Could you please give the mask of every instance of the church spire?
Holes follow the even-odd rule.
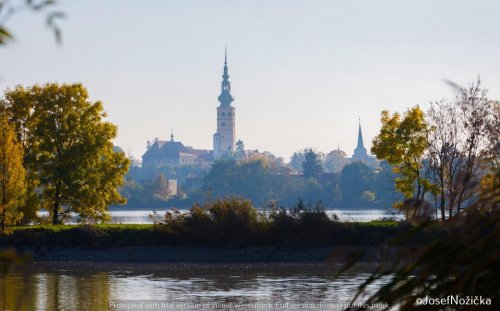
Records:
[[[359,122],[358,137],[357,148],[364,149],[364,146],[362,132],[360,120],[360,118],[359,117]]]
[[[222,106],[226,107],[230,106],[234,99],[230,92],[231,91],[231,87],[229,79],[228,69],[227,62],[227,48],[226,46],[225,52],[225,56],[222,79],[223,77],[223,79],[221,83],[221,93],[218,98],[218,99]]]
[[[359,119],[358,138],[357,146],[354,151],[353,158],[353,159],[358,160],[365,160],[369,157],[367,153],[367,150],[364,146],[362,132],[360,120],[360,117]]]

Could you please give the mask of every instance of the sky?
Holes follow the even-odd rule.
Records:
[[[138,158],[145,152],[146,142],[156,137],[167,141],[173,129],[175,139],[195,148],[212,149],[212,136],[216,130],[216,116],[225,49],[227,44],[229,73],[236,110],[236,137],[244,142],[246,148],[272,152],[287,159],[298,149],[310,147],[326,153],[339,147],[351,156],[357,141],[358,121],[360,117],[366,148],[371,148],[371,140],[379,131],[381,110],[403,111],[417,104],[426,110],[430,102],[454,96],[444,78],[466,86],[480,75],[492,98],[500,99],[500,1],[424,0],[413,1],[365,0],[324,1],[290,0],[196,0],[106,0],[60,0],[55,8],[68,16],[59,22],[64,39],[59,46],[46,26],[43,14],[24,12],[12,17],[7,24],[16,37],[16,41],[0,49],[0,91],[16,86],[50,82],[67,83],[82,82],[88,89],[92,100],[102,100],[110,121],[120,127],[115,143]]]

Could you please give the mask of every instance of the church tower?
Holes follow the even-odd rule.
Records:
[[[365,160],[369,159],[369,154],[368,156],[367,150],[364,146],[362,133],[360,121],[359,119],[358,139],[357,143],[357,147],[355,148],[354,153],[352,158],[355,160],[365,161]]]
[[[234,99],[230,92],[231,90],[231,86],[229,80],[227,61],[227,49],[225,53],[224,69],[222,77],[223,79],[221,83],[221,93],[218,98],[220,104],[217,108],[217,131],[213,136],[213,152],[214,160],[216,160],[229,151],[234,150],[235,146],[235,108],[231,105]]]

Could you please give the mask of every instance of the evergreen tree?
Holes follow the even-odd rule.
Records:
[[[299,172],[302,172],[302,163],[305,161],[304,152],[300,150],[299,151],[295,152],[294,153],[290,159],[289,166],[293,169]]]
[[[319,154],[315,152],[311,149],[309,149],[305,151],[304,156],[304,160],[302,163],[303,174],[305,178],[313,178],[318,179],[320,174],[323,172],[322,162]]]
[[[244,148],[244,144],[242,140],[238,140],[236,143],[236,151],[240,152],[244,152],[245,146]]]

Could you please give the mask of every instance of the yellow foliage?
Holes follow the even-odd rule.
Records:
[[[17,140],[12,126],[7,121],[3,115],[0,119],[0,229],[3,234],[6,230],[6,227],[14,224],[21,219],[23,215],[19,208],[24,203],[26,189],[25,180],[26,171],[23,166],[23,151],[22,147]]]

